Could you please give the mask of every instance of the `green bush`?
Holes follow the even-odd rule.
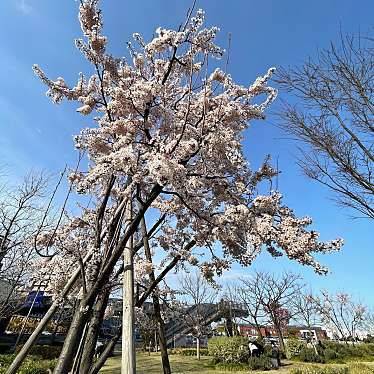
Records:
[[[273,347],[269,344],[265,344],[263,348],[264,348],[264,352],[263,355],[267,357],[272,358],[274,357],[274,352]]]
[[[48,373],[48,371],[49,367],[42,362],[32,361],[26,361],[22,366],[18,373],[21,374],[44,374]]]
[[[272,368],[272,366],[270,358],[265,356],[262,356],[258,357],[250,357],[248,361],[248,364],[251,370],[264,370],[264,371],[273,369]]]
[[[0,357],[0,367],[5,367],[9,366],[12,362],[15,356],[14,354],[1,354]]]
[[[374,343],[374,336],[373,336],[369,334],[363,341],[366,343]]]
[[[336,351],[330,348],[326,348],[323,352],[324,356],[326,360],[333,360],[339,357],[338,356],[338,355]]]
[[[324,350],[323,352],[327,359],[328,358],[326,352],[329,350],[336,352],[336,356],[334,359],[342,360],[347,359],[357,359],[374,360],[374,344],[364,343],[354,345],[336,342],[326,341],[323,346]]]
[[[288,359],[299,355],[300,351],[304,348],[306,348],[306,346],[305,342],[297,339],[288,339],[286,343],[286,355]]]
[[[303,348],[299,353],[299,355],[298,356],[301,361],[306,362],[317,363],[321,363],[324,361],[322,356],[316,354],[314,349],[312,348]]]
[[[37,345],[36,345],[32,347],[31,348],[29,352],[30,355],[38,356],[40,358],[44,360],[51,360],[59,357],[62,349],[62,346]],[[18,346],[16,350],[16,354],[17,353],[21,350],[22,346]]]
[[[214,362],[219,363],[238,364],[247,363],[250,356],[250,352],[248,346],[248,339],[244,337],[237,336],[233,337],[216,337],[209,339],[208,344],[208,349],[209,355],[214,357]]]
[[[41,360],[39,356],[28,356],[17,373],[20,374],[46,374],[50,372],[47,370],[53,370],[57,363],[57,359],[51,360]],[[0,374],[5,373],[7,367],[9,367],[13,360],[15,356],[14,354],[12,355],[0,355]]]

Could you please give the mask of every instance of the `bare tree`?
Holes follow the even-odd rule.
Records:
[[[154,337],[157,332],[157,323],[156,319],[144,312],[141,308],[136,308],[136,325],[139,330],[140,334],[142,338],[143,348],[145,351],[147,347],[150,354],[152,342],[154,341]]]
[[[248,278],[240,278],[238,283],[233,286],[229,291],[229,293],[239,304],[245,308],[249,318],[241,317],[240,318],[247,322],[251,324],[256,328],[257,332],[259,338],[262,339],[263,337],[261,330],[261,326],[264,321],[266,314],[264,311],[262,303],[264,290],[261,285],[260,279],[261,279],[260,275],[256,273],[254,277]]]
[[[319,52],[315,59],[310,59],[300,67],[278,70],[277,80],[281,87],[294,95],[292,101],[295,105],[286,103],[280,115],[282,121],[280,125],[285,131],[304,143],[308,148],[300,147],[301,154],[299,164],[307,176],[330,188],[335,194],[335,198],[340,205],[354,209],[365,217],[374,218],[374,186],[373,182],[374,164],[374,107],[373,103],[374,87],[374,59],[373,38],[347,36],[342,38],[339,46],[331,44],[329,48]]]
[[[321,297],[314,297],[313,300],[321,319],[332,331],[336,338],[347,341],[350,340],[353,342],[357,339],[357,329],[364,325],[365,317],[368,309],[362,304],[354,301],[352,297],[345,293],[339,293],[331,295],[327,291],[323,291]]]
[[[374,337],[374,313],[373,311],[369,311],[371,312],[366,313],[365,318],[363,322],[363,326],[368,336]]]
[[[318,314],[316,305],[314,301],[314,298],[311,292],[306,293],[301,291],[299,294],[295,295],[291,302],[294,314],[293,318],[299,321],[307,327],[309,335],[311,332],[313,327],[316,323],[318,319]],[[316,354],[318,355],[318,351],[315,344],[315,340],[311,336],[310,342],[314,349]]]
[[[279,340],[280,348],[283,352],[285,349],[284,339],[282,329],[287,325],[292,316],[292,300],[299,294],[302,287],[300,276],[292,273],[286,272],[279,276],[264,272],[256,272],[253,278],[253,282],[257,283],[256,287],[262,290],[260,297],[262,308],[266,313],[270,321],[274,326],[277,331]]]
[[[28,282],[31,272],[31,263],[36,254],[33,248],[32,239],[40,228],[40,223],[42,218],[45,214],[45,210],[42,205],[46,193],[48,178],[42,173],[29,173],[24,178],[21,184],[14,187],[10,186],[6,183],[1,195],[0,204],[0,281],[2,284],[2,292],[0,298],[0,318],[6,318],[18,308],[22,303],[22,299],[18,291],[22,287]],[[43,224],[47,225],[46,220]]]
[[[200,346],[201,338],[207,333],[208,323],[207,319],[211,312],[211,307],[212,307],[217,294],[215,290],[208,283],[201,274],[196,272],[197,273],[188,273],[180,277],[180,292],[186,297],[187,301],[191,306],[191,308],[186,309],[185,319],[186,323],[190,326],[193,334],[196,339],[197,359],[200,359]]]

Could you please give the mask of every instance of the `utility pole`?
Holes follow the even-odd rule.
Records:
[[[122,327],[122,350],[121,373],[124,374],[136,374],[136,358],[135,353],[134,330],[134,325],[135,321],[134,314],[134,280],[133,257],[133,237],[131,236],[124,250],[123,259],[124,263],[123,282],[123,304]],[[127,224],[131,223],[132,215],[132,206],[131,197],[130,197],[127,208]]]

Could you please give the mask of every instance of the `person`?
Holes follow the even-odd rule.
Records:
[[[264,353],[264,349],[262,345],[259,343],[255,341],[249,341],[248,346],[249,349],[251,353],[251,356],[254,356],[258,357]]]
[[[278,367],[281,365],[280,356],[280,352],[278,347],[275,343],[274,341],[271,341],[272,352],[271,354],[273,361],[272,359],[273,365],[274,367]]]
[[[102,342],[98,341],[97,340],[95,351],[95,357],[97,358],[101,357],[100,356],[103,352],[105,348],[105,346]]]

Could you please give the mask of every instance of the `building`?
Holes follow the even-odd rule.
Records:
[[[293,337],[306,340],[312,339],[317,341],[320,340],[325,340],[329,339],[328,334],[326,330],[319,326],[312,326],[309,328],[306,326],[301,326],[291,325],[282,329],[282,333],[284,338],[288,338]],[[238,324],[237,328],[240,335],[245,336],[252,338],[257,338],[259,334],[255,325],[251,324]],[[262,336],[268,338],[278,338],[278,333],[276,329],[272,326],[260,326],[260,331]]]

